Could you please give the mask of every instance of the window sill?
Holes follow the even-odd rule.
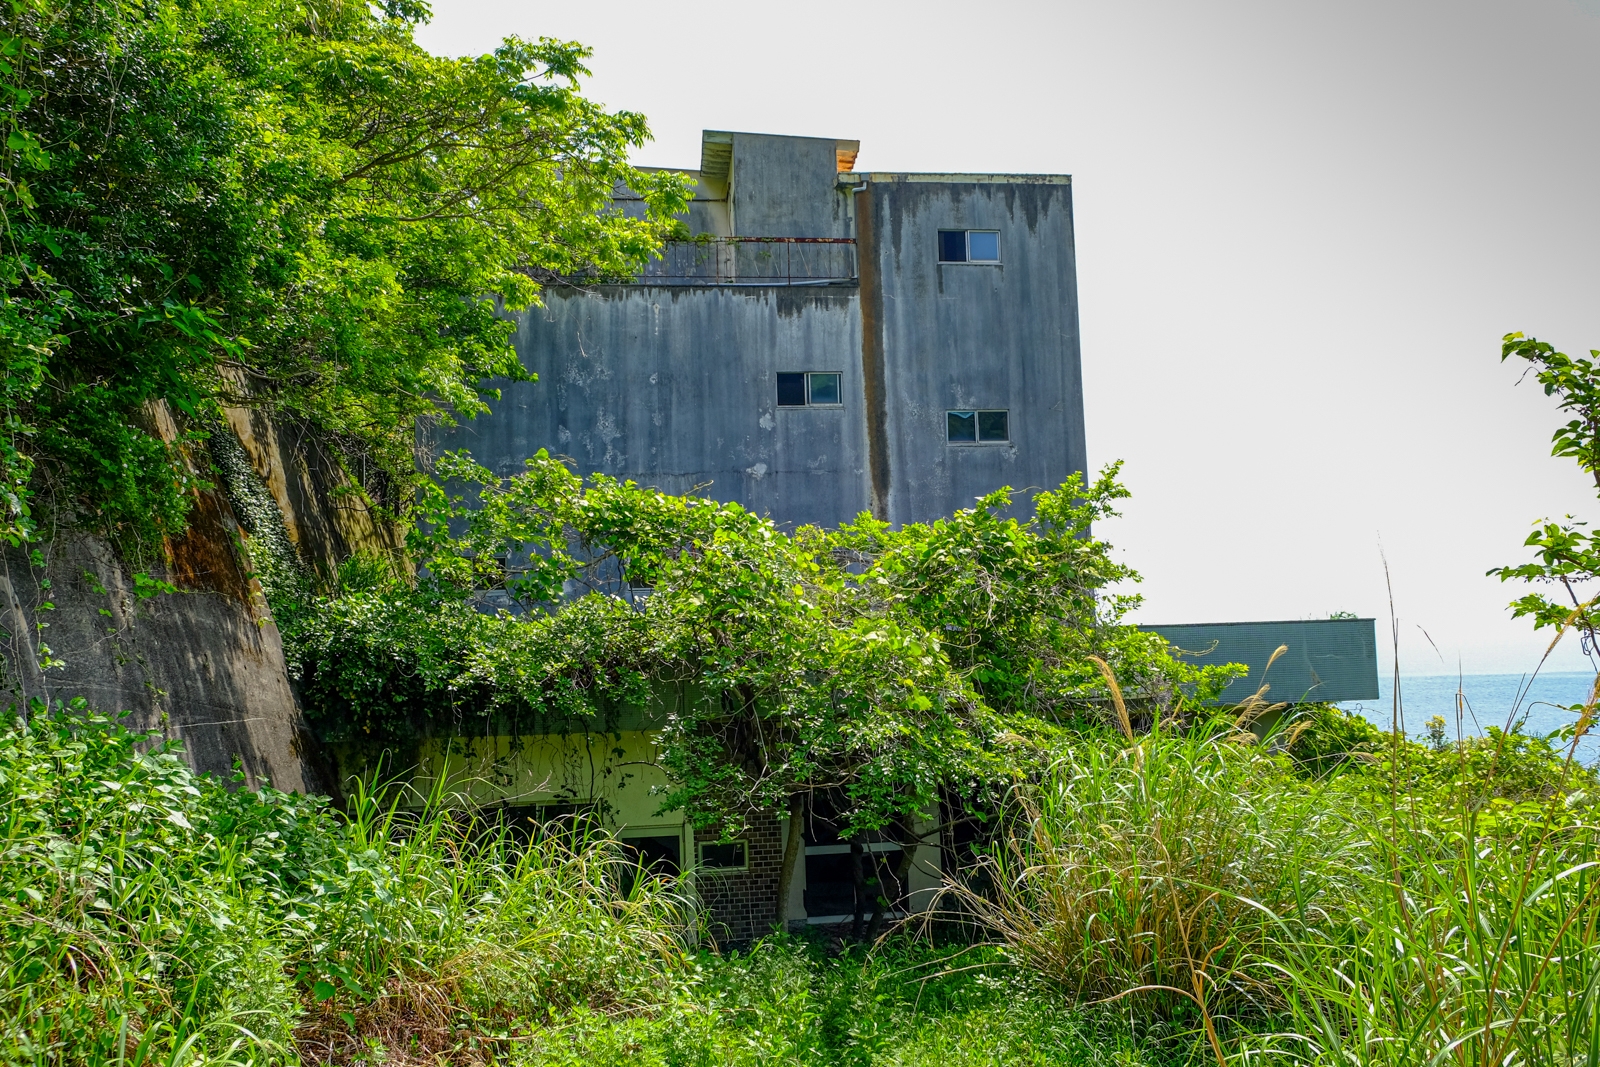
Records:
[[[951,447],[960,447],[964,448],[977,447],[1001,447],[1013,445],[1015,443],[1011,440],[993,441],[947,441],[947,445]]]

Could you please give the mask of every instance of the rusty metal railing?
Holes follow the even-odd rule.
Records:
[[[717,285],[814,285],[855,281],[857,277],[855,240],[846,238],[732,237],[705,238],[667,244],[660,259],[651,262],[639,280],[647,283]]]

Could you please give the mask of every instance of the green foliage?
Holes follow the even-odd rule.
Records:
[[[601,596],[585,597],[558,614],[519,618],[490,616],[461,601],[430,599],[388,588],[311,601],[298,611],[279,611],[309,719],[325,742],[373,741],[382,744],[436,734],[520,733],[537,727],[563,732],[583,720],[602,718],[617,704],[645,702],[649,695],[644,673],[651,647],[648,620],[619,599]]]
[[[193,480],[183,454],[219,403],[258,405],[299,418],[362,465],[369,489],[389,486],[384,504],[405,509],[416,420],[481,412],[483,379],[522,376],[503,311],[529,307],[548,276],[634,274],[658,247],[686,193],[682,177],[634,171],[625,156],[649,136],[641,115],[605,112],[578,91],[587,50],[573,43],[509,39],[491,55],[456,60],[429,55],[411,40],[426,5],[309,4],[294,0],[132,3],[128,0],[9,0],[0,36],[0,92],[7,98],[5,144],[0,153],[0,283],[0,362],[2,535],[25,538],[38,498],[120,540],[144,543],[182,529]],[[647,217],[631,220],[610,209],[609,195],[620,180],[644,196]]]
[[[1156,713],[1175,714],[1192,692],[1202,700],[1225,685],[1231,670],[1187,668],[1170,658],[1161,639],[1118,623],[1132,598],[1104,594],[1107,584],[1134,578],[1088,530],[1123,493],[1111,468],[1090,486],[1077,479],[1035,498],[1036,519],[1002,518],[1012,494],[1002,489],[946,520],[895,530],[866,516],[833,532],[809,527],[789,534],[737,505],[673,496],[597,475],[588,486],[543,451],[520,474],[503,482],[460,455],[440,459],[441,483],[424,488],[411,547],[425,575],[416,585],[283,605],[277,612],[312,720],[327,738],[389,741],[494,722],[573,723],[673,687],[686,695],[664,721],[656,744],[677,786],[665,804],[683,808],[698,825],[736,829],[753,810],[787,810],[790,796],[828,790],[849,834],[906,822],[934,808],[945,788],[975,801],[1000,796],[1016,774],[1027,773],[1062,724],[1102,716],[1107,690],[1090,654],[1111,660]]]
[[[1383,734],[1358,758],[1319,764],[1320,777],[1297,773],[1294,759],[1272,754],[1335,718],[1326,711],[1258,741],[1250,733],[1192,729],[1180,736],[1083,736],[1071,742],[1043,781],[1019,786],[1017,831],[992,845],[972,871],[947,876],[948,892],[1022,966],[1079,1003],[1112,998],[1142,1016],[1154,1012],[1207,1037],[1212,1061],[1326,1064],[1595,1064],[1600,1048],[1600,830],[1594,803],[1596,776],[1545,739],[1498,733],[1437,749]]]
[[[462,1040],[579,1004],[598,1008],[658,999],[663,978],[679,967],[692,916],[682,899],[653,878],[639,878],[604,839],[573,849],[555,837],[523,846],[434,798],[417,812],[404,812],[358,792],[346,815],[336,815],[321,798],[235,788],[192,774],[175,745],[127,731],[78,707],[50,712],[36,705],[28,721],[11,721],[0,734],[0,1063],[81,1063],[209,1060],[293,1062],[296,1040],[347,1050],[410,1019],[442,1055]]]
[[[1535,551],[1536,560],[1518,566],[1494,568],[1487,573],[1508,580],[1559,585],[1561,596],[1555,597],[1534,591],[1512,603],[1513,617],[1532,617],[1535,628],[1577,626],[1586,632],[1591,646],[1596,641],[1592,599],[1584,599],[1579,587],[1600,576],[1600,542],[1587,528],[1587,524],[1568,515],[1565,522],[1541,520],[1524,544]],[[1547,343],[1512,332],[1503,339],[1502,360],[1515,356],[1530,363],[1546,395],[1559,398],[1561,410],[1574,416],[1553,434],[1552,455],[1571,458],[1593,478],[1600,492],[1600,362],[1600,351],[1591,351],[1591,359],[1568,356]]]
[[[1327,703],[1313,703],[1296,707],[1290,722],[1286,724],[1279,737],[1287,742],[1286,750],[1300,769],[1315,776],[1322,776],[1354,759],[1370,758],[1385,747],[1384,735],[1361,716]]]
[[[1391,776],[1389,797],[1378,793],[1356,808],[1355,828],[1365,843],[1352,857],[1356,880],[1349,907],[1351,923],[1334,938],[1294,938],[1278,973],[1290,1002],[1296,1044],[1284,1058],[1305,1062],[1398,1065],[1433,1063],[1592,1065],[1600,1062],[1600,828],[1587,790],[1512,805],[1502,796],[1477,803],[1496,789],[1475,774],[1505,775],[1490,762],[1467,756],[1442,796],[1456,796],[1456,805],[1415,803]],[[1565,761],[1540,755],[1535,745],[1527,760],[1553,764],[1536,778],[1557,779]]]
[[[1219,1015],[1265,1018],[1282,1005],[1280,983],[1262,964],[1273,959],[1283,937],[1319,936],[1348,922],[1353,838],[1345,798],[1332,788],[1295,779],[1286,760],[1267,754],[1248,731],[1198,727],[1179,735],[1153,734],[1135,741],[1094,734],[1069,742],[1037,787],[1020,790],[1020,833],[1008,836],[950,883],[956,901],[1009,946],[1020,963],[1085,1001],[1107,1000],[1141,990],[1139,1010],[1192,1021]]]
[[[974,914],[1009,945],[955,949],[904,940],[833,955],[820,943],[777,938],[730,957],[684,952],[693,916],[668,885],[633,874],[602,839],[574,849],[555,836],[521,845],[436,798],[407,814],[357,789],[344,816],[314,798],[229,788],[191,773],[175,748],[75,710],[37,708],[0,738],[0,1060],[21,1063],[483,1061],[494,1051],[528,1067],[574,1064],[1182,1064],[1206,1060],[1412,1065],[1463,1049],[1462,1063],[1594,1064],[1600,1009],[1600,832],[1578,790],[1546,797],[1543,816],[1476,832],[1493,809],[1411,803],[1390,769],[1357,760],[1315,784],[1245,735],[1078,735],[1042,784],[1024,787],[1032,805],[1015,841],[998,843]],[[1148,987],[1188,975],[1205,1011]],[[1456,756],[1400,743],[1407,759]],[[1530,746],[1526,760],[1564,763],[1553,750]],[[1467,758],[1461,779],[1498,771]],[[1083,1001],[1122,991],[1130,995],[1099,1009]]]
[[[1110,1016],[1073,1010],[1015,969],[993,949],[952,951],[897,939],[870,952],[828,957],[817,946],[782,937],[758,943],[746,954],[720,958],[702,955],[693,974],[674,990],[672,997],[649,1011],[626,1019],[579,1012],[559,1020],[526,1046],[518,1067],[620,1067],[625,1064],[655,1067],[754,1067],[776,1063],[824,1067],[961,1067],[1148,1064],[1161,1059],[1139,1049],[1125,1024]]]

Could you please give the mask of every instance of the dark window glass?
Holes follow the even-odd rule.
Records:
[[[809,403],[834,405],[840,403],[840,375],[836,373],[810,373],[808,377],[809,381]]]
[[[1005,441],[1009,439],[1008,426],[1008,412],[1003,410],[983,411],[977,413],[978,440],[983,441]]]
[[[781,406],[802,406],[806,404],[806,375],[802,373],[778,373],[777,378],[777,403]]]
[[[976,414],[970,411],[964,412],[951,411],[947,413],[947,439],[952,442],[972,442],[977,440],[976,425]]]
[[[624,896],[631,894],[635,883],[640,875],[677,876],[681,869],[681,841],[677,835],[669,836],[655,836],[623,839],[619,844],[622,854],[631,864],[621,872],[622,888]]]
[[[700,868],[707,870],[737,870],[746,868],[746,845],[744,840],[718,843],[703,843],[699,846],[700,854]]]
[[[979,261],[994,262],[999,260],[998,231],[968,231],[968,256],[971,261]]]
[[[967,258],[967,233],[963,230],[940,230],[939,235],[939,259],[943,262],[965,262]]]
[[[677,835],[665,835],[622,839],[620,843],[625,855],[648,869],[675,875],[679,873],[681,864],[680,854],[681,842]]]
[[[804,856],[805,873],[804,906],[809,916],[851,915],[856,902],[852,856],[848,853]]]

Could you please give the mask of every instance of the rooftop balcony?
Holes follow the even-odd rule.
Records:
[[[849,238],[746,237],[705,237],[698,240],[668,243],[661,258],[651,262],[639,280],[642,284],[748,286],[785,286],[850,284],[857,281],[856,241]]]

